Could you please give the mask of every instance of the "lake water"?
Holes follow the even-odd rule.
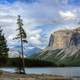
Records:
[[[69,76],[73,76],[80,77],[80,67],[67,67],[65,68],[25,68],[27,74],[47,74],[56,75]],[[11,73],[15,72],[16,68],[0,68],[0,70],[11,72],[13,72]]]

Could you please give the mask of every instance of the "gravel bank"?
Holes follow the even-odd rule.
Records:
[[[69,78],[71,77],[67,78],[66,78],[62,76],[58,76],[54,75],[55,76],[51,75],[41,74],[42,75],[30,74],[25,74],[27,75],[13,73],[3,72],[4,73],[0,74],[0,80],[80,80],[80,78]]]

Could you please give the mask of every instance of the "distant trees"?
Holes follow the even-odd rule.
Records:
[[[30,58],[32,59],[28,58],[24,58],[25,66],[26,67],[56,67],[57,65],[53,62],[46,61],[44,60],[34,59]],[[15,57],[17,58],[10,58],[9,57],[8,62],[6,66],[7,67],[17,67],[22,63],[18,63],[18,61],[21,59],[19,58]],[[21,68],[20,66],[19,68]],[[17,65],[16,66],[16,64],[17,64]]]
[[[27,43],[27,39],[26,41],[27,36],[25,31],[24,30],[22,26],[23,26],[22,20],[19,14],[18,17],[17,22],[18,26],[18,30],[17,28],[18,34],[15,38],[15,39],[19,39],[21,43],[21,53],[19,53],[20,55],[19,56],[20,60],[19,61],[19,65],[20,65],[18,69],[19,69],[19,73],[21,73],[25,74],[25,65],[24,58],[23,45],[25,43]]]
[[[7,42],[5,38],[3,33],[2,32],[3,30],[1,28],[0,26],[0,65],[3,65],[7,62],[8,56],[9,47],[8,49],[7,46],[6,42]]]

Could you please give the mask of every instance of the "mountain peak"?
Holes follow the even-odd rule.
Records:
[[[53,48],[54,49],[61,49],[67,47],[69,47],[69,45],[73,45],[78,46],[76,45],[80,44],[80,27],[75,29],[71,30],[66,29],[68,30],[60,30],[53,33],[51,35],[49,42],[49,47]]]

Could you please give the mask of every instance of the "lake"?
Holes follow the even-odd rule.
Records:
[[[48,67],[50,68],[25,68],[26,73],[29,74],[47,74],[56,75],[69,76],[73,76],[80,77],[80,67],[72,67],[58,68],[52,68]],[[15,72],[16,68],[0,68],[0,70],[1,70],[9,72],[13,72],[11,73]]]

